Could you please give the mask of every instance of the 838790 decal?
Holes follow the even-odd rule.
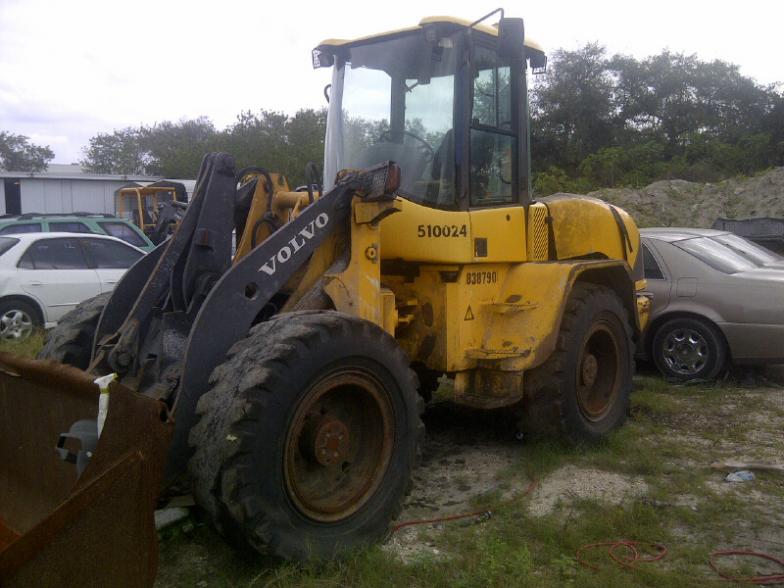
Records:
[[[498,273],[495,271],[479,271],[475,272],[466,272],[466,284],[471,285],[486,284],[497,283],[498,279]]]
[[[467,237],[467,225],[453,225],[455,224],[433,225],[428,224],[426,225],[418,225],[417,232],[417,236],[421,238],[426,237],[442,238],[443,237],[447,238],[452,237],[452,238]]]

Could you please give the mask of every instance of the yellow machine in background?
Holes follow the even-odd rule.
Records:
[[[56,561],[60,583],[109,582],[113,576],[149,582],[155,570],[152,512],[161,476],[167,484],[187,473],[196,498],[222,532],[259,550],[291,559],[332,558],[385,537],[406,496],[425,430],[420,415],[443,373],[453,380],[452,400],[471,407],[513,410],[526,437],[553,433],[575,442],[594,442],[625,422],[631,392],[634,347],[648,314],[638,230],[625,212],[595,198],[567,195],[536,199],[531,195],[526,72],[546,65],[542,48],[525,39],[522,19],[501,18],[497,26],[436,16],[409,28],[354,40],[326,40],[313,51],[314,67],[332,67],[323,184],[292,192],[284,176],[258,167],[235,171],[233,158],[225,154],[206,155],[189,208],[172,237],[129,270],[112,294],[87,301],[52,331],[40,357],[73,366],[0,358],[0,406],[8,407],[0,426],[0,490],[11,498],[0,502],[0,584],[20,584]],[[114,374],[106,424],[97,435],[98,392],[90,380]],[[89,539],[95,526],[114,507],[139,524],[103,530],[101,546]],[[100,549],[99,566],[69,558]],[[66,464],[51,452],[53,431],[65,431],[59,452]],[[43,420],[16,429],[33,415]],[[166,476],[158,465],[167,456]],[[82,449],[67,447],[78,438]]]
[[[138,226],[156,245],[163,241],[172,232],[183,215],[186,207],[187,194],[183,184],[164,180],[145,186],[129,186],[117,190],[115,207],[117,216],[128,220]]]

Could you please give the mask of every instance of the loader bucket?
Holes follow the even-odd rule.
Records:
[[[0,586],[152,586],[157,569],[157,539],[154,524],[155,509],[173,425],[163,402],[142,396],[116,383],[110,387],[108,414],[103,431],[80,476],[76,464],[63,461],[55,449],[61,436],[77,421],[97,418],[99,390],[91,376],[80,370],[48,361],[29,360],[0,352]],[[75,454],[79,446],[71,439],[60,443]]]

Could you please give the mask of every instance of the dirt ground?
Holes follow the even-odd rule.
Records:
[[[395,533],[383,546],[347,564],[334,564],[325,569],[302,568],[232,550],[196,515],[161,532],[161,566],[157,586],[266,586],[413,585],[411,578],[434,578],[414,585],[503,585],[512,568],[500,564],[492,576],[480,559],[490,550],[496,560],[508,545],[516,553],[527,552],[524,568],[537,580],[529,585],[676,585],[722,585],[705,563],[712,549],[742,547],[784,556],[784,474],[755,470],[755,481],[734,483],[723,481],[730,469],[712,469],[710,464],[727,460],[784,463],[784,388],[777,386],[743,388],[728,382],[716,385],[673,386],[652,375],[638,377],[629,423],[599,447],[575,449],[553,444],[529,443],[517,437],[512,421],[502,413],[471,412],[445,403],[430,407],[425,418],[428,431],[422,465],[414,474],[414,486],[397,523],[446,517],[462,513],[487,512],[460,520],[409,526]],[[631,576],[628,571],[609,570],[597,575],[576,565],[574,547],[593,541],[623,538],[664,542],[670,547],[668,558],[653,572]],[[370,565],[386,569],[386,582],[373,580]]]

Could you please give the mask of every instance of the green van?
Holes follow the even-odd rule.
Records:
[[[0,235],[6,235],[36,232],[62,232],[103,234],[118,238],[147,252],[151,251],[156,247],[145,234],[137,227],[127,220],[107,214],[75,212],[70,214],[51,214],[27,213],[20,215],[8,215],[0,216]]]

